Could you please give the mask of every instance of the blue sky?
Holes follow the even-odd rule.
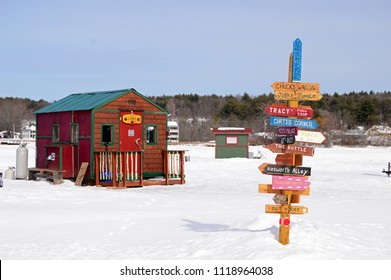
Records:
[[[272,92],[271,84],[276,81],[287,81],[288,61],[294,39],[300,38],[303,44],[302,63],[302,82],[318,82],[322,93],[360,91],[391,91],[391,1],[386,0],[352,1],[330,0],[326,1],[294,0],[267,1],[257,0],[192,0],[141,1],[125,0],[0,0],[0,97],[11,96],[54,101],[73,93],[129,88],[134,88],[144,95],[171,95],[181,93],[216,94],[223,95],[248,93],[252,96]]]

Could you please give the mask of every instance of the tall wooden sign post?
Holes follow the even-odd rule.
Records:
[[[272,87],[274,91],[275,100],[283,100],[288,102],[285,105],[280,103],[269,106],[264,110],[271,116],[269,124],[279,126],[278,134],[282,133],[286,134],[277,136],[277,143],[265,146],[273,152],[279,153],[276,158],[277,165],[264,163],[259,168],[263,174],[273,175],[272,184],[259,184],[259,193],[270,193],[275,194],[273,200],[276,205],[265,205],[265,213],[280,213],[279,242],[284,245],[289,243],[290,218],[290,214],[303,214],[308,213],[308,208],[301,206],[292,206],[292,203],[300,203],[300,195],[309,195],[310,191],[308,177],[311,173],[309,167],[301,167],[304,156],[313,156],[315,149],[305,146],[301,146],[296,142],[305,142],[321,144],[325,139],[321,132],[312,132],[319,125],[313,120],[309,120],[312,116],[312,109],[307,106],[299,106],[299,101],[316,101],[321,99],[322,97],[318,83],[301,83],[301,69],[302,43],[300,39],[296,39],[293,44],[293,51],[290,55],[289,61],[288,82],[277,82],[273,83]],[[307,141],[306,135],[311,135],[316,140]],[[306,133],[308,129],[313,133]]]

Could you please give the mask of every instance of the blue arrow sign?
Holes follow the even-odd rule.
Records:
[[[292,69],[292,80],[293,82],[297,82],[301,81],[301,74],[302,54],[302,43],[300,39],[298,37],[293,43],[293,50]]]
[[[306,129],[313,130],[317,128],[318,127],[318,123],[314,120],[298,119],[290,118],[286,118],[271,116],[270,119],[270,125],[277,126],[292,126],[297,127],[301,129]]]

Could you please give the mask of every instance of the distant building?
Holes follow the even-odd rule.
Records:
[[[249,142],[249,136],[252,132],[252,128],[230,127],[221,127],[217,128],[213,128],[211,129],[215,137],[215,158],[233,158],[237,157],[244,158],[249,158],[249,148],[248,150]]]
[[[36,128],[35,124],[28,124],[24,126],[23,125],[21,132],[21,138],[24,139],[35,139],[36,135]]]
[[[175,121],[168,121],[167,126],[168,124],[168,132],[169,130],[168,137],[168,141],[171,142],[179,142],[179,127],[177,122]]]

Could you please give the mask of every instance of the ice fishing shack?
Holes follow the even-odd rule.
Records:
[[[178,151],[168,150],[167,137],[167,111],[134,89],[119,90],[72,94],[35,112],[37,128],[36,137],[36,166],[35,170],[59,170],[64,178],[76,178],[82,163],[89,163],[84,178],[100,186],[124,187],[171,184],[184,184],[184,151]]]
[[[252,128],[230,127],[220,127],[218,128],[213,128],[212,131],[215,137],[215,158],[233,158],[237,157],[244,158],[249,158],[249,136],[252,132]]]

